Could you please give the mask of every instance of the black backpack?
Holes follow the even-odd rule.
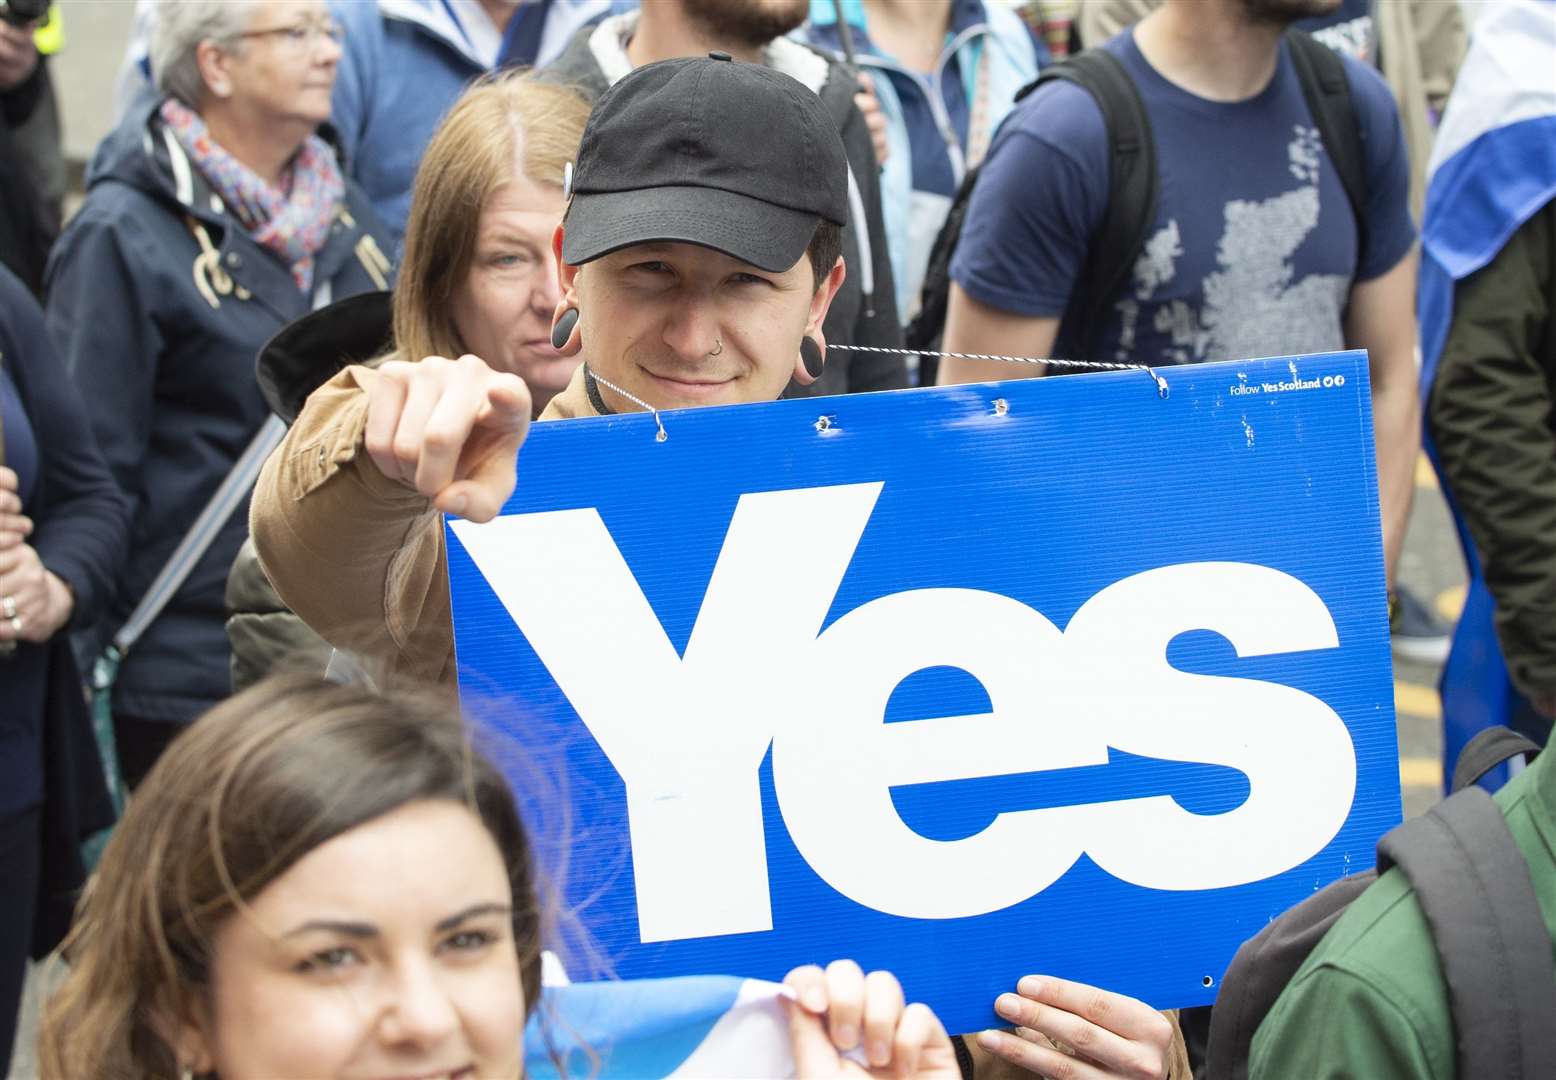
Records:
[[[1556,962],[1527,865],[1497,805],[1475,782],[1510,757],[1537,753],[1534,743],[1504,727],[1483,730],[1464,749],[1456,765],[1452,795],[1421,816],[1407,821],[1380,839],[1377,850],[1378,869],[1336,881],[1280,916],[1241,946],[1224,976],[1211,1017],[1207,1060],[1198,1076],[1212,1080],[1246,1080],[1253,1034],[1308,956],[1351,903],[1389,867],[1398,867],[1408,879],[1430,927],[1450,999],[1459,1078],[1531,1078],[1550,1075],[1556,1059]]]
[[[1079,329],[1081,359],[1092,359],[1098,329],[1104,322],[1107,308],[1123,284],[1143,249],[1157,210],[1158,184],[1154,138],[1142,99],[1121,62],[1106,49],[1089,49],[1044,69],[1036,80],[1016,93],[1018,102],[1045,83],[1063,79],[1085,88],[1098,103],[1110,143],[1108,207],[1088,246],[1088,253],[1065,315],[1066,323]],[[1341,180],[1357,223],[1358,261],[1365,236],[1366,176],[1362,139],[1341,57],[1306,34],[1294,29],[1285,33],[1298,79],[1327,152]],[[981,166],[967,171],[930,253],[918,313],[906,331],[905,346],[913,351],[938,350],[943,332],[950,286],[950,265]],[[921,360],[921,384],[932,382],[933,357]]]

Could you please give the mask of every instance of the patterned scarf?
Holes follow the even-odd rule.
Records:
[[[159,113],[192,161],[256,243],[274,252],[289,267],[300,292],[311,293],[315,255],[325,246],[345,186],[332,148],[318,136],[310,136],[290,163],[279,187],[272,187],[213,140],[202,117],[170,97],[162,105]]]

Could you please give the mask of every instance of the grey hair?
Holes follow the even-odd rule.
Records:
[[[247,29],[261,0],[159,0],[155,12],[155,24],[151,38],[149,53],[152,77],[158,89],[192,109],[199,108],[208,90],[199,68],[197,50],[202,41],[233,42]]]

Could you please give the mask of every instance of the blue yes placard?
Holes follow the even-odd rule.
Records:
[[[494,732],[574,934],[570,962],[630,977],[723,973],[777,979],[795,965],[847,957],[894,972],[956,1032],[994,1024],[993,1000],[1028,972],[1083,980],[1171,1008],[1208,1002],[1239,943],[1328,881],[1372,866],[1374,843],[1401,815],[1367,358],[1346,353],[1167,369],[1167,396],[1141,371],[663,413],[664,441],[646,414],[537,424],[520,454],[518,491],[493,523],[448,523],[460,691],[467,711]]]

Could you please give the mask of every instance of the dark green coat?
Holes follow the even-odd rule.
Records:
[[[227,620],[226,631],[231,648],[231,676],[233,693],[239,692],[278,669],[294,670],[300,668],[323,675],[333,649],[280,601],[259,563],[251,540],[245,540],[231,568],[226,587]]]
[[[1527,697],[1556,694],[1556,329],[1550,312],[1556,283],[1556,201],[1530,218],[1508,241],[1492,262],[1456,285],[1453,318],[1428,404],[1427,420],[1451,494],[1471,532],[1488,587],[1496,603],[1496,629],[1513,683]]]

